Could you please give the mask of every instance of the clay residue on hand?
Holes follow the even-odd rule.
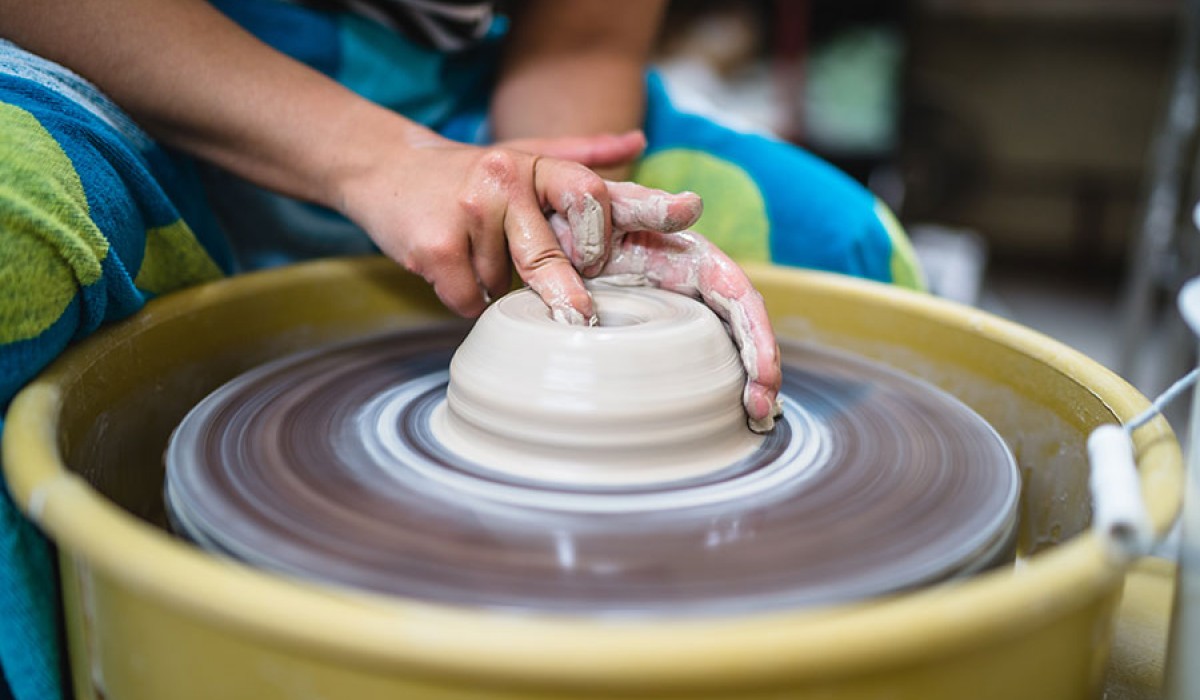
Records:
[[[574,326],[581,326],[594,327],[599,325],[599,316],[594,314],[586,319],[582,313],[570,306],[551,307],[551,318],[556,322]]]
[[[735,343],[738,347],[743,366],[746,372],[748,381],[753,382],[758,380],[758,362],[757,349],[754,344],[751,329],[751,323],[743,307],[715,292],[711,292],[707,297],[711,304],[717,306],[725,312],[718,314],[726,319]]]
[[[548,308],[552,319],[557,322],[568,325],[581,326],[594,326],[599,323],[599,319],[594,310],[594,303],[591,316],[586,315],[577,308],[571,304],[571,296],[567,289],[563,288],[561,282],[552,281],[548,282],[543,281],[539,284],[531,284],[533,290]],[[584,293],[591,297],[584,287]]]
[[[726,319],[727,325],[739,352],[747,380],[743,398],[743,402],[747,410],[748,425],[755,433],[767,433],[773,429],[777,418],[783,414],[782,400],[777,395],[762,417],[756,417],[749,413],[765,391],[765,387],[759,386],[758,349],[754,342],[751,321],[744,306],[715,292],[710,292],[706,297],[706,301],[721,316]]]
[[[614,227],[629,231],[649,230],[663,233],[680,231],[695,223],[703,209],[702,201],[696,193],[688,192],[673,194],[657,190],[650,190],[631,183],[611,183],[607,184],[612,198],[612,217]]]
[[[605,212],[600,203],[589,193],[584,193],[582,204],[577,205],[572,201],[567,201],[567,216],[573,240],[573,246],[577,259],[576,264],[581,268],[588,268],[601,261],[606,253],[605,236]]]

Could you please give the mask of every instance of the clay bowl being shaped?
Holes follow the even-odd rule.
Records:
[[[884,286],[827,275],[768,268],[750,269],[780,335],[857,353],[930,382],[972,408],[1005,440],[1022,472],[1018,563],[959,580],[860,602],[673,617],[614,617],[492,608],[354,591],[263,571],[205,552],[169,532],[163,502],[163,453],[172,430],[201,399],[236,375],[295,352],[449,319],[424,283],[380,259],[323,262],[242,277],[156,300],[140,315],[103,331],[66,354],[16,398],[7,417],[2,460],[15,500],[57,544],[76,698],[171,699],[589,697],[1030,699],[1098,698],[1125,569],[1106,556],[1104,542],[1090,531],[1085,436],[1097,424],[1130,419],[1149,402],[1105,368],[1050,339],[982,312]],[[1156,532],[1163,533],[1177,511],[1183,478],[1178,445],[1160,418],[1136,433],[1142,494]]]
[[[572,327],[553,321],[540,299],[528,288],[504,296],[484,313],[453,357],[445,406],[432,417],[436,436],[464,458],[529,478],[585,484],[655,482],[700,475],[732,464],[752,453],[763,440],[749,431],[741,407],[744,376],[739,357],[719,319],[704,306],[686,297],[654,289],[601,286],[591,288],[601,317],[596,327]]]

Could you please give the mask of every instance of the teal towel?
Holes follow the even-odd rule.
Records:
[[[0,40],[0,405],[5,411],[14,394],[69,344],[108,322],[134,313],[150,297],[183,286],[219,277],[232,268],[231,252],[203,201],[197,178],[188,165],[161,150],[118,109],[84,79]],[[20,516],[6,488],[0,490],[0,665],[16,700],[45,700],[61,698],[57,591],[52,549],[35,525]]]

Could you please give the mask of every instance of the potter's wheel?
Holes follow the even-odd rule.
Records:
[[[784,416],[772,434],[739,444],[700,471],[682,471],[656,457],[638,479],[638,450],[595,448],[634,477],[620,478],[561,477],[545,469],[514,470],[492,463],[486,441],[465,450],[449,447],[444,417],[450,360],[467,330],[457,325],[400,332],[297,356],[248,372],[198,404],[176,432],[168,453],[167,505],[177,529],[202,546],[272,570],[380,592],[455,604],[591,614],[693,614],[776,609],[861,599],[965,575],[1002,562],[1012,555],[1020,482],[1014,462],[999,436],[965,405],[928,385],[860,358],[798,342],[782,341]]]

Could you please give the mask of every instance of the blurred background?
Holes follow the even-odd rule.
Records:
[[[1192,207],[1200,196],[1200,177],[1193,181],[1198,109],[1196,4],[1177,0],[678,0],[672,4],[656,63],[677,103],[747,129],[771,133],[804,146],[843,168],[892,206],[912,236],[935,293],[999,314],[1056,337],[1113,369],[1152,397],[1192,365],[1194,343],[1176,320],[1173,295],[1181,282],[1200,271],[1195,263]]]

